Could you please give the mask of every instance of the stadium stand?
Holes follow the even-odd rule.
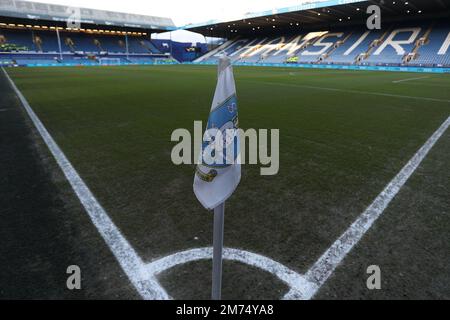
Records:
[[[180,61],[191,61],[208,51],[205,44],[180,43],[168,40],[153,40],[139,32],[135,34],[125,35],[121,32],[110,34],[90,32],[80,32],[61,30],[59,36],[61,43],[61,53],[59,48],[58,37],[55,30],[45,30],[34,28],[30,29],[8,28],[0,27],[0,61],[4,64],[32,65],[43,64],[82,64],[95,65],[102,58],[108,57],[120,59],[121,64],[150,64],[165,60],[173,62]]]
[[[425,66],[431,65],[434,66],[450,66],[450,56],[449,52],[450,42],[450,33],[448,27],[445,23],[440,23],[435,26],[431,28],[431,32],[424,37],[425,38],[419,40],[419,47],[417,48],[416,55],[413,60],[408,63],[412,65]]]
[[[311,32],[296,34],[248,39],[237,39],[230,41],[213,55],[202,61],[212,63],[216,61],[218,56],[226,52],[235,62],[248,63],[287,63],[291,60],[297,63],[318,64],[404,65],[435,66],[450,66],[450,24],[444,20],[439,22],[425,22],[414,24],[399,24],[390,26],[382,30],[350,29]],[[60,32],[62,56],[58,56],[59,48],[56,31],[0,28],[0,52],[10,54],[0,61],[14,61],[20,65],[51,63],[82,63],[87,60],[90,65],[93,61],[87,57],[93,55],[100,56],[117,55],[125,63],[153,63],[155,56],[161,58],[162,51],[167,51],[163,44],[169,41],[159,41],[159,43],[141,35],[131,36],[65,31]],[[187,48],[192,44],[171,44],[170,49],[172,54],[177,51],[176,56],[183,61],[192,61],[196,56],[188,57]],[[75,58],[70,55],[78,54],[80,57]]]
[[[314,6],[320,7],[323,3],[309,4],[303,11],[298,6],[280,15],[265,11],[261,16],[254,15],[253,19],[208,24],[183,28],[197,32],[216,37],[225,32],[223,43],[209,52],[207,44],[193,43],[179,43],[169,40],[152,39],[150,35],[153,31],[160,32],[176,28],[170,19],[120,14],[91,10],[89,18],[97,23],[77,29],[69,28],[63,23],[56,23],[63,8],[48,5],[48,14],[53,19],[32,21],[12,12],[1,18],[2,2],[0,2],[0,61],[2,65],[13,64],[21,65],[50,64],[99,64],[100,59],[129,64],[143,64],[154,63],[162,60],[186,62],[216,63],[219,55],[226,53],[234,62],[253,64],[319,64],[342,65],[450,67],[450,20],[446,18],[419,18],[398,19],[402,14],[394,3],[385,5],[392,14],[380,30],[369,30],[364,23],[337,24],[335,19],[345,12],[349,21],[355,18],[366,20],[365,12],[351,5],[336,4],[319,12],[310,9]],[[439,4],[434,1],[413,0],[407,6],[427,8],[433,16],[438,13]],[[311,21],[308,28],[301,27],[297,21],[299,12]],[[27,13],[31,15],[38,9],[27,3]],[[159,21],[161,26],[145,25],[145,21]],[[237,34],[238,28],[246,32]],[[127,27],[133,22],[137,27]],[[13,4],[18,5],[22,0],[17,0]],[[15,17],[14,23],[10,23],[11,17]],[[369,3],[366,1],[354,1],[360,3]],[[98,19],[108,17],[107,21]],[[9,23],[2,23],[3,18]],[[138,19],[143,24],[137,25]],[[118,20],[111,24],[113,18]]]
[[[377,1],[351,0],[346,1],[328,0],[326,1],[310,1],[294,6],[246,14],[241,18],[228,21],[218,20],[210,20],[203,23],[187,25],[185,29],[211,37],[222,37],[225,41],[221,45],[193,62],[198,63],[215,63],[222,52],[230,55],[236,64],[282,64],[296,64],[307,67],[317,64],[321,68],[331,65],[355,66],[354,69],[364,69],[379,70],[378,66],[382,67],[417,66],[437,68],[449,66],[450,22],[450,4],[441,0]],[[419,72],[419,68],[410,68]],[[378,9],[380,13],[371,10]],[[446,72],[445,69],[436,72]]]
[[[430,21],[418,23],[400,23],[388,26],[382,30],[368,30],[363,27],[356,29],[340,29],[325,31],[309,32],[302,34],[295,34],[262,38],[244,39],[238,38],[228,43],[228,45],[217,50],[215,54],[201,61],[206,63],[216,61],[219,56],[225,52],[232,57],[233,61],[243,63],[288,63],[292,61],[309,64],[350,64],[373,65],[411,65],[434,66],[450,66],[450,23],[446,21],[435,22]]]
[[[152,42],[151,33],[169,31],[176,29],[171,19],[158,17],[114,12],[82,8],[80,10],[82,25],[71,26],[66,6],[31,2],[19,0],[12,1],[0,1],[0,65],[7,65],[31,66],[36,65],[82,65],[119,64],[154,63],[164,60],[174,61],[171,52],[163,53]],[[170,44],[171,49],[176,45]]]
[[[61,44],[61,52],[60,54],[57,34],[55,31],[18,29],[10,28],[0,28],[0,61],[4,64],[32,65],[41,64],[56,64],[60,63],[69,64],[94,64],[101,58],[107,56],[113,56],[120,59],[122,63],[141,63],[146,64],[154,62],[156,58],[168,58],[168,56],[163,54],[152,42],[149,38],[142,36],[107,35],[103,34],[63,31],[59,33]]]

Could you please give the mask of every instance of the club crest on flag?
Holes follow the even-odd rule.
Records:
[[[221,58],[219,62],[218,81],[205,133],[203,139],[202,148],[194,179],[194,192],[199,200],[205,208],[212,209],[229,198],[239,183],[241,175],[241,170],[239,160],[240,156],[239,137],[237,134],[238,124],[238,106],[234,78],[231,63],[229,58],[225,56]]]

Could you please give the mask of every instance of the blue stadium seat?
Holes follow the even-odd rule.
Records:
[[[357,57],[362,54],[366,53],[369,48],[370,44],[381,36],[381,32],[376,31],[364,30],[350,32],[350,37],[340,46],[334,51],[326,61],[331,63],[340,64],[351,64],[355,63]],[[352,48],[351,52],[346,52],[350,50]],[[356,43],[360,40],[359,44]]]
[[[316,63],[339,64],[386,65],[403,65],[450,66],[450,58],[449,48],[450,40],[450,23],[444,20],[434,24],[430,21],[423,21],[416,23],[397,23],[391,26],[386,26],[381,30],[368,30],[364,28],[353,30],[348,29],[338,30],[331,30],[327,33],[339,33],[343,36],[334,36],[326,35],[324,40],[324,33],[294,34],[279,37],[237,39],[211,57],[199,61],[209,63],[215,63],[219,55],[225,52],[235,61],[246,63]],[[420,40],[427,36],[431,26],[434,26],[425,45],[419,46]],[[324,43],[333,43],[331,47],[320,46]],[[442,52],[441,48],[448,49]]]
[[[429,36],[427,43],[420,47],[418,51],[418,57],[410,62],[411,65],[428,66],[450,66],[450,51],[447,46],[446,54],[439,54],[439,50],[443,47],[445,40],[450,41],[450,32],[449,28],[444,26],[443,24],[439,24],[433,28]]]

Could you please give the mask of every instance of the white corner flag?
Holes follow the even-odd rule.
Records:
[[[241,174],[239,138],[236,132],[238,125],[238,114],[236,92],[234,77],[230,59],[226,56],[222,56],[219,61],[218,74],[218,80],[205,134],[203,140],[200,162],[197,166],[193,187],[195,195],[200,202],[206,209],[211,210],[224,203],[232,194],[240,182]]]
[[[239,135],[237,134],[238,118],[236,91],[231,61],[226,55],[219,59],[218,80],[206,130],[203,139],[202,148],[194,179],[193,187],[195,195],[204,207],[209,210],[214,209],[213,252],[212,285],[212,299],[221,300],[222,265],[225,201],[232,195],[239,183],[241,176]]]

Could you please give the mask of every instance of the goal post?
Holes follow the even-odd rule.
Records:
[[[105,66],[112,65],[121,65],[121,59],[119,58],[100,58],[99,60],[99,64],[102,65],[107,65]]]

